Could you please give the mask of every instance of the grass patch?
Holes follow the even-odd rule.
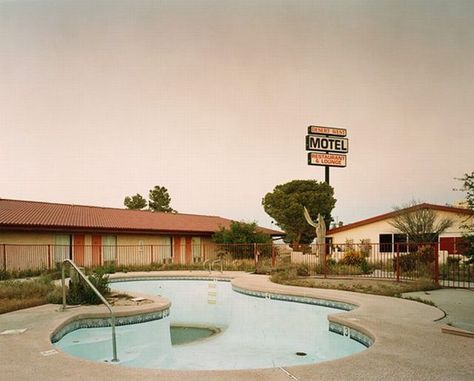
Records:
[[[54,285],[49,277],[42,277],[37,279],[20,281],[16,280],[11,280],[0,282],[0,314],[22,309],[36,306],[48,303],[61,303],[61,292],[60,288]]]
[[[437,306],[433,301],[420,298],[421,297],[415,297],[405,296],[401,298],[405,299],[419,302],[432,306],[437,307]]]
[[[425,291],[441,288],[430,280],[424,279],[413,281],[408,281],[398,282],[387,280],[360,278],[343,279],[333,278],[324,279],[320,278],[298,277],[295,271],[290,268],[285,270],[277,271],[271,276],[271,280],[276,283],[287,285],[313,288],[332,289],[378,295],[400,297],[404,292]]]
[[[58,269],[47,270],[45,269],[37,269],[33,270],[29,269],[30,270],[18,270],[10,271],[0,270],[0,281],[14,279],[20,279],[36,277],[42,276],[46,276],[52,279],[61,279],[61,271]]]
[[[166,264],[156,263],[145,265],[118,265],[111,263],[92,269],[86,269],[86,274],[89,274],[93,272],[100,272],[108,274],[112,274],[118,272],[122,272],[126,273],[131,272],[167,271],[208,271],[209,267],[209,263],[197,262],[199,263],[187,264],[178,264],[170,263]],[[236,271],[255,272],[256,269],[254,260],[242,259],[236,259],[234,260],[225,258],[223,261],[223,271]],[[266,263],[259,264],[259,269],[267,274],[271,272],[271,266],[265,262]],[[220,263],[215,263],[212,267],[213,271],[220,271],[221,267]]]

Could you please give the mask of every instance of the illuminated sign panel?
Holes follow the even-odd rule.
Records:
[[[308,129],[308,134],[318,134],[336,136],[345,137],[347,134],[347,130],[342,128],[327,127],[317,126],[309,126]]]
[[[343,138],[333,137],[321,135],[306,135],[306,150],[311,151],[321,151],[329,153],[348,153],[348,138]]]
[[[340,154],[330,154],[315,152],[308,152],[308,165],[324,166],[341,167],[346,167],[346,155]]]

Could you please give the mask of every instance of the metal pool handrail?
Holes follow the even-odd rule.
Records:
[[[89,280],[80,269],[73,261],[69,259],[65,259],[62,263],[62,298],[63,300],[62,311],[65,311],[66,307],[66,299],[65,276],[65,264],[69,263],[84,280],[87,284],[94,292],[100,299],[109,310],[110,314],[112,333],[113,358],[112,361],[115,362],[119,361],[117,357],[116,339],[115,326],[115,315],[110,305],[100,292],[96,288]]]
[[[223,264],[222,259],[217,259],[211,260],[213,259],[208,259],[203,262],[203,266],[205,269],[207,262],[209,265],[209,273],[211,273],[213,268],[213,265],[217,263],[220,263],[221,267],[220,272],[223,273]]]

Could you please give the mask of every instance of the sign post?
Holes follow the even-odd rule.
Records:
[[[330,181],[330,176],[329,167],[346,167],[347,163],[347,159],[346,155],[349,150],[349,140],[346,138],[347,130],[342,128],[315,126],[308,126],[308,135],[306,135],[306,149],[308,151],[308,165],[323,166],[325,167],[325,181],[328,185]]]

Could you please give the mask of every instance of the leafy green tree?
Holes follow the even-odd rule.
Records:
[[[254,258],[255,252],[255,244],[265,244],[258,246],[257,250],[260,255],[265,256],[270,255],[272,250],[271,246],[272,240],[271,236],[258,230],[257,224],[254,222],[251,223],[232,221],[229,228],[221,227],[219,231],[215,232],[212,238],[214,242],[220,245],[218,256],[224,256],[229,253],[232,258]]]
[[[149,204],[149,209],[155,212],[176,213],[176,211],[170,207],[171,198],[169,195],[168,191],[165,187],[157,185],[149,191],[149,199],[148,206]]]
[[[221,227],[219,231],[215,232],[212,238],[215,243],[224,244],[237,244],[260,243],[266,244],[272,242],[271,236],[260,231],[258,229],[256,222],[249,223],[243,222],[232,221],[229,228]]]
[[[408,236],[409,241],[418,244],[435,242],[440,234],[453,225],[453,220],[448,218],[439,219],[436,212],[433,209],[421,207],[417,201],[414,200],[409,203],[401,207],[396,207],[394,210],[398,212],[389,223],[395,228]]]
[[[147,202],[141,195],[137,193],[136,195],[130,197],[130,196],[125,197],[124,201],[124,205],[129,209],[135,210],[139,210],[143,209],[147,206]]]
[[[308,224],[304,216],[304,208],[305,206],[314,220],[320,212],[328,227],[332,221],[331,214],[336,202],[333,188],[327,183],[314,180],[294,180],[287,183],[276,186],[272,192],[266,194],[262,201],[265,212],[273,218],[278,226],[284,230],[287,234],[284,240],[295,245],[302,243],[311,243],[315,236],[315,229]]]
[[[464,241],[466,246],[464,255],[468,257],[468,263],[474,263],[474,215],[471,215],[466,219],[461,227],[464,230],[463,235]],[[459,179],[463,182],[463,188],[462,190],[466,192],[466,198],[468,207],[470,210],[474,210],[474,170],[473,172],[465,174],[463,178]]]

